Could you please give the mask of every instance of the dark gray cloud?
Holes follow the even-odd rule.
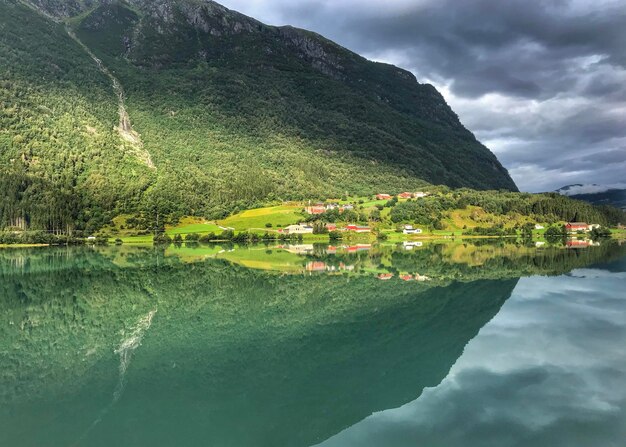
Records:
[[[506,0],[398,0],[389,3],[371,0],[300,0],[224,0],[223,4],[273,24],[290,24],[314,30],[367,57],[393,63],[413,71],[420,81],[432,83],[439,88],[466,125],[500,157],[522,189],[533,191],[552,189],[568,183],[615,183],[626,180],[624,166],[607,166],[605,157],[593,155],[626,151],[626,0]]]

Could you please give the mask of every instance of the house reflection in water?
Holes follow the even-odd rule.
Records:
[[[354,271],[355,267],[354,265],[347,265],[342,262],[337,265],[330,265],[325,262],[321,261],[311,261],[306,264],[306,272],[331,272],[350,271]]]
[[[594,246],[598,246],[601,244],[598,242],[593,242],[592,240],[586,239],[568,239],[566,243],[566,247],[569,248],[584,248]]]

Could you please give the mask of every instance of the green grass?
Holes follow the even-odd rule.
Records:
[[[179,234],[183,235],[190,234],[204,234],[213,233],[218,234],[223,231],[218,225],[212,222],[203,222],[196,219],[183,219],[179,225],[172,227],[166,228],[166,234],[173,236]]]
[[[244,231],[253,229],[266,231],[271,229],[275,230],[280,226],[282,227],[297,223],[303,220],[304,216],[301,212],[302,206],[290,205],[282,205],[280,206],[268,207],[249,210],[231,216],[219,222],[221,226],[233,228],[238,231]],[[273,228],[266,228],[266,223],[271,223]]]
[[[130,236],[120,235],[115,235],[109,238],[109,243],[114,243],[116,239],[121,239],[124,244],[152,244],[153,240],[153,235]]]

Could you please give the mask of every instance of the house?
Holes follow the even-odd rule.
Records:
[[[405,225],[403,231],[403,233],[408,235],[411,234],[421,234],[423,229],[415,228],[411,225]]]
[[[325,206],[325,209],[328,211],[336,209],[339,209],[339,205],[336,203],[330,203]]]
[[[429,194],[425,192],[417,192],[413,194],[414,199],[415,198],[424,198],[428,196]]]
[[[346,204],[339,208],[340,212],[355,210],[354,209],[354,205],[350,204]]]
[[[284,228],[283,231],[286,234],[312,234],[313,232],[313,227],[308,225],[305,225],[299,224],[297,225],[291,225],[287,227]]]
[[[391,195],[387,194],[377,194],[376,197],[377,200],[389,200],[393,197]]]
[[[378,275],[378,279],[381,280],[389,280],[393,278],[394,276],[394,274],[392,273],[382,273]]]
[[[407,274],[405,275],[400,276],[400,280],[401,279],[404,281],[413,281],[414,279],[413,275]]]
[[[535,230],[541,230],[545,229],[545,227],[539,224],[536,224],[535,226]]]
[[[398,195],[399,200],[400,199],[409,199],[413,198],[414,194],[409,192],[404,192]]]
[[[313,215],[317,215],[325,213],[327,209],[324,205],[316,205],[314,206],[309,206],[305,207],[305,213]]]
[[[326,228],[329,232],[338,230],[337,229],[337,225],[336,224],[328,223],[330,224],[326,224]]]
[[[580,231],[585,232],[589,231],[589,227],[587,223],[579,222],[571,222],[566,224],[566,231],[569,233],[575,233]]]
[[[364,226],[352,225],[348,225],[345,227],[347,231],[353,231],[359,233],[367,233],[371,231],[370,227]]]
[[[422,247],[424,243],[420,242],[412,242],[404,241],[403,244],[404,249],[407,250],[412,250],[413,248]]]

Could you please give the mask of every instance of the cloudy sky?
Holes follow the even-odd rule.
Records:
[[[371,59],[392,63],[412,71],[420,81],[432,83],[441,91],[466,126],[500,158],[522,190],[535,192],[554,189],[571,183],[626,184],[626,0],[393,0],[221,0],[220,3],[270,24],[278,25],[289,24],[315,31]]]

